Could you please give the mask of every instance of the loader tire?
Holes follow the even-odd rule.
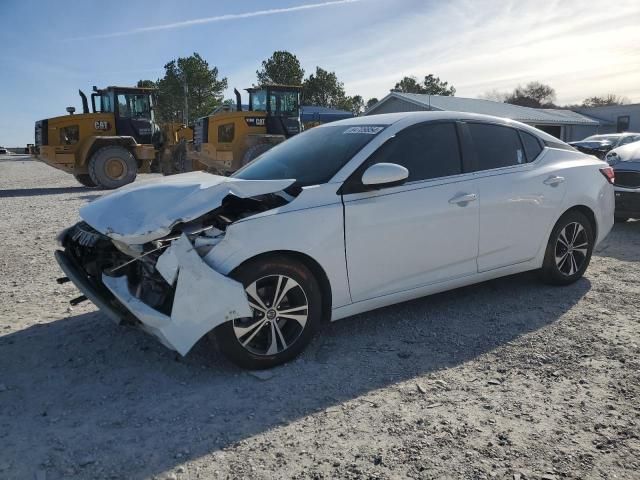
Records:
[[[105,189],[114,189],[133,182],[137,174],[137,162],[133,155],[126,149],[120,146],[113,145],[99,149],[91,158],[88,165],[90,178],[98,187]]]
[[[274,145],[266,143],[260,143],[255,145],[254,145],[247,150],[244,155],[242,159],[242,166],[246,165],[265,152],[272,148]]]
[[[95,188],[97,185],[94,183],[89,174],[73,174],[74,178],[81,184],[86,187],[93,188]]]

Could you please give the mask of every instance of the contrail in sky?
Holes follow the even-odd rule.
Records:
[[[319,3],[307,4],[297,6],[254,11],[249,12],[208,17],[166,24],[137,28],[126,31],[98,34],[81,37],[72,38],[67,40],[82,40],[87,39],[110,38],[166,30],[190,27],[190,26],[248,18],[286,13],[314,9],[359,2],[363,0],[333,0]]]

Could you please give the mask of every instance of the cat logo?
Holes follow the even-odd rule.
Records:
[[[263,117],[245,117],[245,119],[247,126],[252,127],[264,127],[266,123],[265,122],[265,118]]]
[[[97,130],[104,130],[102,131],[110,130],[110,123],[107,121],[95,121],[94,124],[94,129]]]

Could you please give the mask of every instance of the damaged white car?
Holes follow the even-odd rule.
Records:
[[[223,352],[239,365],[249,368],[265,368],[290,360],[305,347],[323,320],[335,320],[379,307],[513,273],[536,269],[551,283],[568,284],[583,276],[594,247],[608,234],[614,219],[613,170],[605,163],[584,154],[532,127],[505,119],[451,112],[419,112],[361,117],[315,127],[271,149],[229,178],[197,172],[132,184],[81,208],[82,222],[60,233],[56,257],[67,277],[85,294],[76,301],[88,298],[116,322],[131,322],[157,337],[163,344],[184,356],[202,336],[213,334]]]

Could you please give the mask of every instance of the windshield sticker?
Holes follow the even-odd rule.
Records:
[[[364,134],[375,135],[384,129],[386,127],[378,126],[358,126],[356,127],[350,127],[342,133],[347,134]]]

